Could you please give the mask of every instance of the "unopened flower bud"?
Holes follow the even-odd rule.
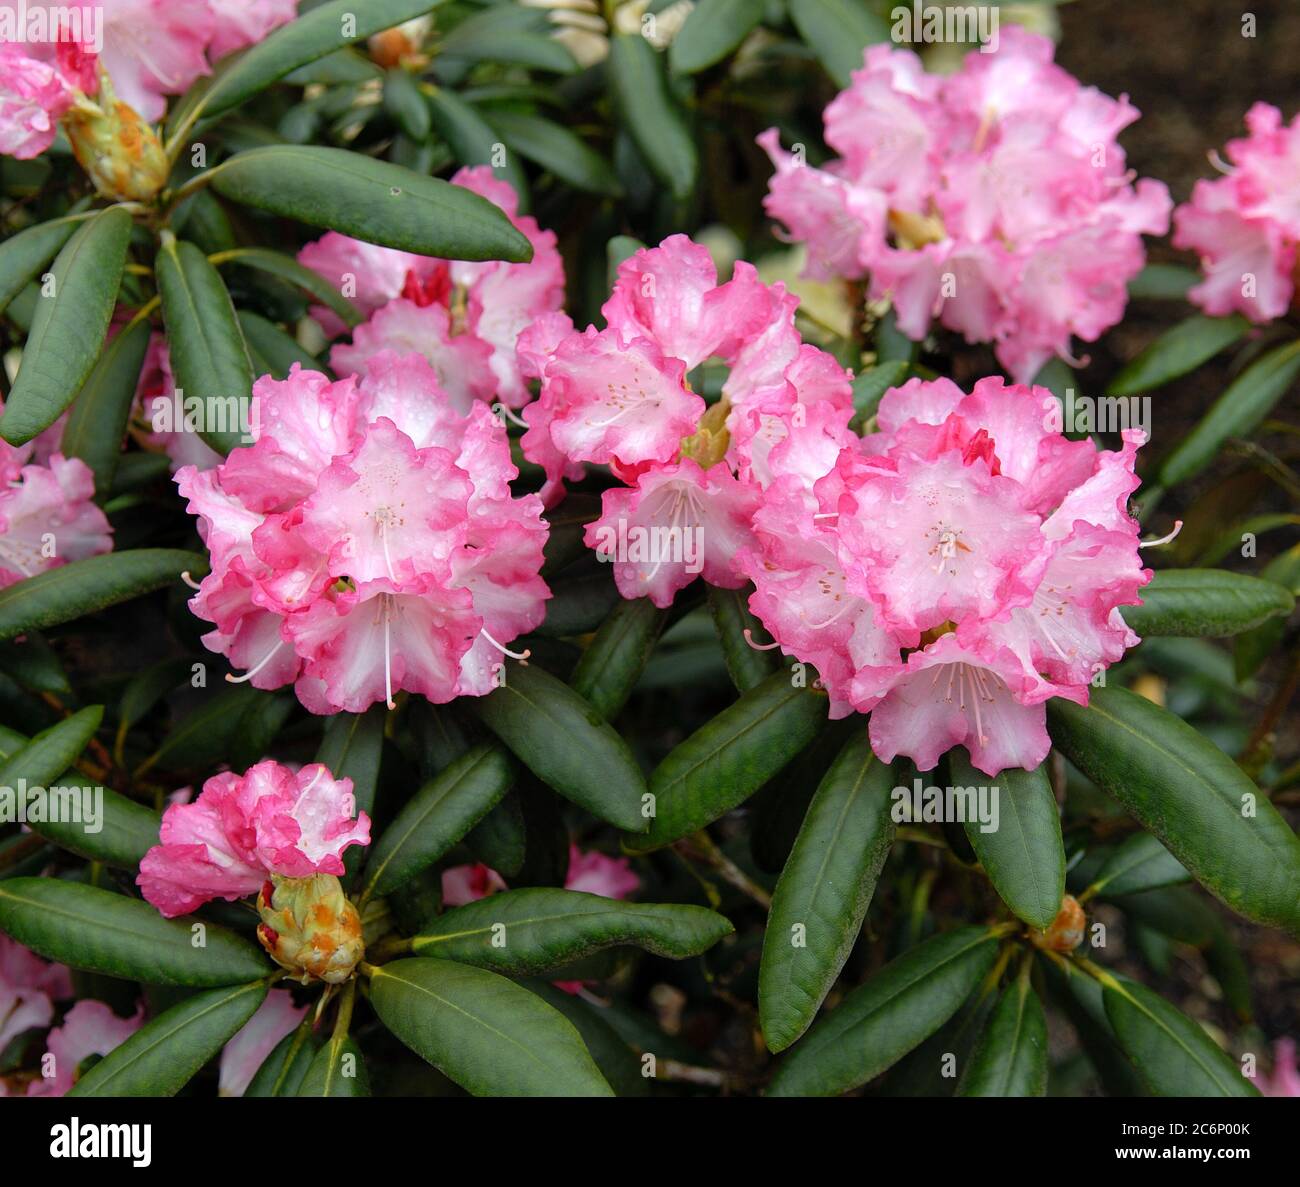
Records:
[[[1082,942],[1086,923],[1085,911],[1074,897],[1067,894],[1055,919],[1047,929],[1030,931],[1031,942],[1042,949],[1064,953],[1071,952]]]
[[[75,156],[102,196],[115,201],[149,201],[161,190],[170,172],[166,157],[155,131],[132,107],[116,98],[108,77],[105,73],[101,78],[98,101],[81,96],[64,117],[64,127]]]
[[[314,978],[335,984],[347,981],[364,954],[361,923],[357,910],[346,897],[337,877],[327,874],[317,874],[304,878],[288,878],[273,874],[260,891],[257,902],[261,922],[257,931],[260,942],[273,959],[304,985]]]

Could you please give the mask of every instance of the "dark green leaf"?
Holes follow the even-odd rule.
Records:
[[[462,187],[358,154],[328,147],[283,145],[254,149],[231,158],[213,171],[212,186],[229,199],[390,248],[449,259],[528,261],[532,247],[497,206]]]
[[[680,959],[701,954],[734,930],[727,919],[700,906],[630,902],[556,888],[528,888],[504,891],[448,911],[424,927],[411,941],[414,954],[464,962],[512,975],[529,975],[555,969],[614,945],[634,945],[659,956]]]
[[[351,1037],[339,1036],[324,1043],[313,1057],[295,1094],[300,1097],[366,1097],[370,1095],[370,1086],[366,1066],[361,1050]]]
[[[774,893],[765,935],[759,978],[759,1009],[763,1033],[770,1050],[778,1053],[796,1040],[808,1028],[846,961],[858,935],[896,829],[891,814],[892,768],[874,757],[865,729],[846,745],[819,785]]]
[[[203,402],[197,431],[208,445],[222,454],[248,442],[249,404],[254,376],[248,352],[232,303],[220,275],[198,247],[190,243],[165,239],[156,259],[155,269],[176,389],[183,391],[185,404],[196,398]]]
[[[1158,839],[1146,833],[1139,833],[1130,837],[1115,849],[1104,863],[1091,883],[1095,893],[1110,897],[1136,893],[1189,881],[1190,876],[1186,870]]]
[[[473,708],[481,719],[537,777],[567,798],[618,827],[635,832],[646,828],[641,806],[647,790],[641,771],[623,739],[608,725],[592,705],[560,681],[535,666],[510,668],[508,682],[487,696],[475,700]]]
[[[309,1015],[300,1025],[282,1039],[264,1061],[243,1093],[245,1097],[295,1096],[320,1045],[312,1034],[312,1020]]]
[[[260,980],[243,985],[211,990],[190,997],[153,1019],[86,1072],[67,1094],[73,1097],[166,1097],[175,1095],[247,1022],[266,998],[268,982]]]
[[[1159,485],[1167,487],[1188,479],[1199,473],[1217,457],[1223,443],[1231,437],[1244,437],[1254,430],[1291,386],[1300,370],[1300,341],[1294,341],[1274,349],[1256,361],[1231,384],[1187,438],[1182,441],[1164,461],[1159,477]]]
[[[765,0],[702,0],[692,11],[674,39],[670,50],[669,61],[674,73],[693,74],[716,64],[735,50],[762,19],[765,9]]]
[[[435,87],[426,95],[433,125],[450,147],[461,165],[492,165],[495,174],[508,181],[523,200],[527,194],[527,183],[521,167],[509,155],[502,161],[499,148],[501,141],[497,132],[476,109],[450,90]]]
[[[152,331],[147,319],[132,323],[107,345],[72,405],[61,438],[61,449],[65,456],[81,458],[94,472],[96,494],[105,496],[111,489],[131,409]]]
[[[608,77],[620,118],[650,170],[668,188],[674,199],[683,200],[694,190],[698,170],[698,160],[694,142],[677,105],[669,92],[662,64],[648,41],[639,33],[615,33],[610,40]]]
[[[1278,615],[1286,616],[1294,609],[1295,599],[1288,589],[1271,581],[1218,569],[1170,569],[1156,572],[1151,582],[1141,592],[1143,605],[1120,607],[1127,624],[1142,636],[1159,635],[1224,637],[1249,630]]]
[[[386,110],[400,129],[414,141],[422,142],[428,139],[431,131],[431,120],[429,106],[420,90],[415,76],[405,68],[397,67],[388,70],[384,77],[383,96]]]
[[[1210,1039],[1203,1029],[1154,992],[1133,981],[1108,977],[1102,981],[1106,1013],[1120,1044],[1153,1094],[1180,1097],[1256,1096],[1260,1095],[1229,1057]]]
[[[1300,934],[1300,843],[1285,820],[1236,763],[1192,726],[1146,699],[1120,688],[1093,688],[1088,708],[1056,698],[1048,703],[1049,727],[1055,745],[1091,780],[1114,797],[1158,837],[1200,883],[1243,916]]]
[[[12,444],[24,444],[56,421],[80,391],[99,357],[116,300],[132,227],[131,215],[120,206],[110,207],[82,223],[59,252],[51,270],[52,293],[39,299],[24,349],[20,368],[0,419],[0,433]]]
[[[792,21],[805,42],[815,51],[827,71],[839,87],[848,87],[851,72],[863,67],[865,49],[870,44],[889,41],[891,28],[861,0],[789,0],[789,10]]]
[[[0,311],[4,310],[17,294],[25,288],[57,254],[76,230],[92,216],[84,214],[71,214],[64,217],[37,224],[7,238],[0,246]]]
[[[770,1096],[836,1095],[872,1080],[944,1024],[971,994],[993,964],[997,949],[998,932],[989,928],[967,927],[933,937],[903,954],[847,996],[833,1012],[817,1024],[796,1048],[783,1059],[767,1091]]]
[[[499,746],[481,742],[447,766],[412,796],[389,827],[379,836],[370,854],[363,879],[364,896],[385,895],[437,860],[468,833],[508,791],[514,779],[512,762]]]
[[[1119,372],[1107,387],[1109,396],[1125,396],[1150,391],[1190,372],[1228,346],[1244,337],[1251,325],[1238,314],[1223,318],[1195,315],[1165,332]]]
[[[408,1047],[474,1095],[519,1096],[606,1096],[613,1095],[572,1024],[535,995],[495,973],[446,960],[414,958],[391,962],[372,972],[370,1001],[383,1023]]]
[[[321,364],[295,340],[270,321],[250,311],[238,310],[237,317],[256,370],[282,380],[288,377],[294,363],[298,363],[303,369],[321,371]]]
[[[81,710],[34,736],[29,742],[0,765],[0,787],[13,789],[21,778],[28,787],[45,786],[69,768],[81,754],[98,728],[103,716],[103,706],[93,706]]]
[[[1037,1097],[1046,1095],[1048,1072],[1048,1040],[1046,1018],[1042,1005],[1026,974],[1004,990],[966,1067],[957,1091],[960,1097]]]
[[[569,684],[576,693],[584,698],[607,720],[617,717],[645,667],[666,621],[667,611],[658,608],[647,598],[621,600],[593,637],[574,670]]]
[[[603,157],[567,128],[550,120],[531,115],[503,110],[492,114],[488,119],[508,148],[579,189],[611,197],[621,197],[622,188],[611,166]]]
[[[827,701],[811,690],[793,685],[791,672],[783,668],[759,684],[673,749],[655,769],[650,782],[654,813],[648,834],[624,839],[626,847],[645,850],[661,847],[700,829],[736,807],[787,765],[812,738],[826,718]]]
[[[988,832],[980,821],[968,818],[964,824],[967,837],[1003,901],[1020,918],[1038,928],[1048,928],[1060,910],[1065,888],[1065,854],[1057,806],[1045,763],[1032,772],[1008,767],[995,778],[998,791],[996,828]],[[956,749],[948,753],[953,785],[973,789],[989,784],[989,777],[973,768],[964,751]]]
[[[15,878],[0,882],[0,930],[41,955],[79,969],[155,984],[201,987],[226,986],[265,976],[269,966],[261,951],[250,942],[211,923],[198,924],[194,919],[164,919],[153,905],[104,890],[52,878]]]
[[[751,587],[747,585],[739,590],[730,590],[712,586],[708,588],[708,603],[727,669],[737,690],[744,694],[770,677],[779,664],[779,651],[770,647],[771,640],[766,630],[748,608],[748,597]],[[759,647],[751,646],[750,639]]]
[[[333,312],[349,327],[354,327],[364,320],[362,312],[332,284],[318,273],[300,264],[290,256],[266,248],[244,247],[218,253],[209,260],[215,266],[230,264],[253,268],[284,280],[300,289]]]
[[[207,558],[194,553],[168,549],[135,549],[76,561],[16,583],[0,591],[0,639],[9,639],[31,630],[40,630],[76,619],[172,583],[186,570],[202,574],[207,565]]]

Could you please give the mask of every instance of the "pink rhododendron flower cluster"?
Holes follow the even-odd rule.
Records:
[[[1282,316],[1291,304],[1295,287],[1296,247],[1300,237],[1300,118],[1285,126],[1277,108],[1260,101],[1245,115],[1248,137],[1228,142],[1226,176],[1196,182],[1191,201],[1175,210],[1173,245],[1198,252],[1206,278],[1189,292],[1189,298],[1212,316],[1239,312],[1258,323]]]
[[[94,476],[81,459],[64,457],[56,448],[63,428],[62,419],[31,442],[16,447],[0,440],[0,588],[59,566],[112,550],[111,528],[102,510],[94,502]]]
[[[431,363],[443,388],[459,402],[478,400],[519,408],[531,398],[516,355],[516,339],[537,317],[558,310],[563,302],[565,278],[554,232],[541,229],[534,218],[518,214],[517,194],[508,183],[495,179],[489,166],[463,167],[450,180],[500,207],[533,246],[533,259],[528,263],[449,261],[378,247],[331,232],[300,250],[298,260],[335,285],[369,317],[353,331],[351,343],[338,343],[331,352],[330,365],[337,374],[365,374],[370,359],[380,351],[419,352]],[[329,309],[313,308],[313,314],[331,336],[343,332],[343,324]]]
[[[782,149],[775,128],[758,138],[777,166],[764,206],[796,239],[807,242],[809,274],[820,279],[870,277],[870,297],[891,299],[901,331],[919,341],[935,321],[974,342],[993,342],[1000,362],[1019,380],[1027,383],[1052,356],[1069,357],[1072,335],[1091,342],[1123,317],[1127,281],[1144,266],[1143,234],[1164,234],[1171,204],[1165,185],[1145,178],[1134,185],[1115,136],[1139,115],[1125,98],[1111,99],[1054,64],[1051,40],[1013,27],[1003,31],[997,53],[970,52],[958,73],[946,78],[926,73],[915,53],[885,45],[869,46],[863,67],[824,113],[826,142],[839,156],[821,169]]]
[[[335,381],[296,366],[284,382],[265,376],[255,384],[254,445],[237,448],[215,469],[182,468],[175,477],[211,553],[211,571],[190,603],[196,614],[217,624],[204,642],[242,668],[255,687],[270,689],[294,682],[300,701],[313,713],[359,712],[405,688],[436,702],[488,692],[498,684],[506,644],[540,624],[549,590],[539,574],[547,531],[537,495],[513,497],[508,483],[517,476],[504,428],[483,403],[457,401],[445,392],[423,356],[382,351],[369,360],[366,375]]]
[[[46,962],[23,946],[0,933],[0,1050],[4,1049],[12,1039],[26,1031],[48,1027],[53,1020],[56,1001],[70,998],[73,993],[70,972],[65,966]]]
[[[965,744],[975,765],[992,776],[1007,767],[1036,768],[1049,751],[1044,702],[1055,695],[1086,704],[1091,680],[1139,640],[1119,615],[1152,576],[1139,561],[1138,525],[1127,511],[1141,431],[1125,430],[1122,451],[1099,451],[1090,440],[1070,441],[1060,431],[1059,405],[1050,391],[988,378],[966,395],[949,380],[911,381],[886,393],[878,409],[878,432],[843,448],[830,472],[811,485],[789,475],[769,485],[754,521],[757,544],[738,553],[737,566],[756,583],[749,605],[784,650],[815,666],[830,695],[832,717],[869,711],[872,748],[886,762],[903,753],[928,771],[951,746]]]
[[[344,872],[342,854],[349,846],[370,844],[370,820],[364,811],[357,816],[350,778],[336,779],[321,763],[309,764],[296,771],[272,760],[263,760],[240,776],[228,771],[208,779],[195,802],[173,804],[163,813],[159,844],[145,853],[137,880],[143,896],[168,918],[183,915],[216,898],[234,901],[259,891],[272,875],[299,880],[320,873],[338,876]]]
[[[627,486],[604,492],[602,517],[588,526],[585,541],[613,564],[618,589],[627,598],[646,596],[662,608],[700,573],[708,583],[733,589],[744,583],[731,561],[746,539],[764,487],[780,474],[796,474],[811,482],[831,467],[853,412],[848,374],[830,355],[802,342],[793,319],[798,301],[779,284],[764,285],[751,265],[738,261],[732,279],[720,285],[707,249],[677,234],[623,262],[611,296],[602,309],[608,327],[577,332],[563,313],[541,317],[519,338],[519,354],[526,373],[541,377],[540,398],[524,410],[524,454],[547,472],[544,500],[557,496],[563,479],[581,476],[584,463],[606,464]],[[719,402],[710,407],[691,388],[687,375],[702,363],[715,357],[731,367]]]
[[[296,15],[296,0],[101,0],[97,3],[56,4],[41,0],[0,0],[0,16],[18,36],[0,47],[0,152],[22,157],[35,156],[50,146],[58,119],[74,104],[78,92],[95,94],[98,69],[101,65],[110,79],[116,96],[150,123],[163,118],[167,96],[182,94],[199,78],[211,72],[210,61],[257,42]],[[24,40],[36,29],[42,37]],[[95,37],[103,38],[100,46],[91,45]]]

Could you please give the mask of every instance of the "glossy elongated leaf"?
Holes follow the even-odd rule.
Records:
[[[765,629],[747,607],[748,586],[740,590],[730,590],[709,586],[708,603],[728,671],[736,688],[744,694],[769,677],[780,663],[777,651],[766,646],[771,641]],[[761,650],[751,646],[749,639],[760,646]]]
[[[1223,443],[1231,437],[1245,436],[1254,430],[1291,386],[1300,372],[1300,341],[1295,341],[1274,349],[1256,361],[1228,387],[1194,429],[1165,460],[1158,479],[1159,485],[1166,487],[1193,477],[1213,461]]]
[[[1209,1037],[1203,1029],[1154,992],[1131,980],[1108,977],[1103,983],[1104,1008],[1119,1043],[1151,1091],[1157,1095],[1190,1097],[1256,1096],[1260,1094],[1241,1073],[1238,1067]]]
[[[238,106],[276,80],[353,42],[362,41],[375,34],[422,15],[439,6],[442,0],[369,0],[361,6],[353,0],[335,0],[317,7],[271,34],[241,57],[210,86],[200,104],[205,117],[213,117]]]
[[[967,837],[1003,901],[1017,916],[1038,928],[1048,928],[1060,909],[1065,888],[1066,862],[1059,815],[1045,763],[1033,772],[1011,767],[997,775],[995,785],[998,789],[996,826],[987,832],[985,823],[967,818],[964,825]],[[990,778],[972,767],[964,751],[952,750],[949,757],[953,785],[972,790],[990,784]]]
[[[314,1055],[295,1094],[300,1097],[366,1097],[370,1095],[370,1084],[363,1055],[355,1040],[347,1036],[339,1036],[324,1043]]]
[[[1048,1036],[1044,1009],[1027,976],[1022,976],[1002,992],[959,1083],[957,1095],[971,1097],[1025,1097],[1045,1095],[1048,1075]]]
[[[1191,875],[1157,838],[1147,833],[1138,833],[1125,840],[1107,859],[1093,880],[1094,892],[1108,897],[1138,893],[1188,881]]]
[[[496,973],[451,961],[428,958],[412,958],[395,961],[373,970],[370,1001],[383,1023],[408,1047],[474,1095],[527,1096],[608,1096],[613,1094],[571,1023],[534,994]]]
[[[1264,579],[1217,569],[1176,569],[1157,571],[1152,580],[1142,591],[1143,605],[1120,607],[1125,621],[1141,636],[1167,635],[1219,637],[1238,634],[1257,626],[1275,616],[1289,614],[1294,608],[1295,596],[1283,586]]]
[[[90,216],[83,214],[70,214],[64,217],[43,222],[8,237],[0,246],[0,311],[4,310],[15,296],[25,288],[58,253],[72,235]]]
[[[577,62],[563,44],[547,35],[547,23],[544,12],[524,6],[493,5],[457,25],[441,42],[438,66],[453,62],[460,66],[481,61],[492,61],[519,65],[566,74],[577,70]]]
[[[167,549],[134,549],[76,561],[0,589],[0,639],[9,639],[31,630],[41,630],[67,622],[157,589],[179,579],[181,572],[203,573],[207,566],[207,558],[187,551]]]
[[[698,158],[694,142],[678,107],[669,92],[662,64],[648,41],[638,33],[618,33],[610,38],[608,77],[620,118],[649,169],[677,200],[686,199],[694,188],[698,171]]]
[[[839,974],[857,938],[896,829],[891,814],[894,775],[891,766],[875,758],[864,729],[839,754],[818,787],[775,890],[765,935],[759,978],[759,1009],[764,1038],[774,1053],[785,1049],[807,1029]]]
[[[464,188],[384,162],[339,149],[317,146],[278,145],[248,150],[214,168],[211,185],[229,199],[387,247],[450,259],[528,261],[532,246],[495,205]]]
[[[866,45],[890,40],[890,27],[860,0],[789,0],[789,10],[792,21],[804,40],[814,51],[838,87],[848,87],[851,72],[862,67]]]
[[[96,493],[102,496],[111,489],[131,408],[151,335],[151,328],[147,320],[141,320],[124,329],[107,345],[73,403],[61,439],[61,449],[65,456],[81,458],[94,472]]]
[[[397,67],[387,70],[384,78],[383,95],[385,108],[401,130],[414,141],[422,142],[428,139],[431,129],[431,120],[429,106],[420,90],[415,76],[406,68]]]
[[[321,1044],[313,1035],[312,1021],[310,1016],[280,1041],[262,1063],[245,1090],[244,1097],[263,1097],[292,1096],[296,1094]]]
[[[615,718],[622,708],[645,667],[666,622],[667,612],[658,608],[647,598],[621,600],[593,637],[574,670],[570,684],[574,691],[585,699],[607,720]]]
[[[1244,336],[1250,327],[1246,319],[1237,315],[1226,317],[1211,317],[1196,315],[1182,322],[1163,334],[1121,370],[1111,382],[1107,390],[1110,396],[1123,396],[1150,391],[1192,371],[1198,366]]]
[[[78,394],[99,357],[116,300],[133,221],[127,210],[115,205],[80,224],[59,252],[50,272],[52,291],[39,299],[24,347],[20,368],[0,418],[0,435],[13,444],[23,444],[54,423]]]
[[[268,982],[260,979],[247,984],[212,990],[191,996],[149,1022],[82,1075],[68,1095],[74,1097],[172,1097],[239,1031],[266,998]]]
[[[579,189],[612,197],[620,197],[622,188],[609,162],[566,127],[541,117],[503,110],[492,113],[488,122],[498,131],[507,147]]]
[[[767,1092],[772,1096],[836,1095],[858,1086],[880,1074],[945,1023],[973,991],[990,968],[996,956],[998,933],[991,928],[967,927],[933,937],[900,956],[849,995],[831,1014],[819,1022],[780,1064]]]
[[[373,846],[363,877],[366,897],[386,894],[437,860],[470,831],[508,791],[514,780],[513,764],[500,746],[481,742],[456,759],[425,784],[409,801]]]
[[[36,735],[25,745],[0,765],[0,787],[15,788],[22,779],[29,788],[47,785],[75,762],[97,730],[103,715],[103,706],[93,706],[81,710]]]
[[[186,403],[197,397],[203,404],[198,430],[204,441],[221,454],[251,441],[244,430],[248,423],[253,375],[252,366],[231,299],[217,270],[194,244],[173,239],[162,244],[154,266],[167,334],[169,355],[177,387],[183,391]]]
[[[527,988],[569,1020],[578,1032],[601,1073],[619,1097],[643,1097],[650,1095],[650,1079],[643,1074],[641,1057],[606,1018],[610,1011],[544,980],[530,979],[525,983]]]
[[[237,310],[237,317],[256,370],[282,380],[287,377],[295,362],[308,370],[323,370],[321,363],[276,325],[259,315],[246,310]]]
[[[386,715],[385,706],[377,705],[361,714],[339,713],[330,720],[315,759],[326,766],[336,778],[348,778],[352,780],[357,809],[369,813],[373,811],[378,783]]]
[[[1238,635],[1234,644],[1234,670],[1238,680],[1244,680],[1253,674],[1269,655],[1273,653],[1285,633],[1286,621],[1282,616],[1276,616],[1250,631]],[[1296,596],[1300,596],[1300,543],[1274,557],[1263,569],[1261,577],[1282,586]]]
[[[52,878],[15,878],[0,882],[0,930],[47,958],[78,968],[147,983],[198,987],[227,986],[266,975],[270,968],[260,949],[247,940],[213,924],[203,924],[202,946],[197,946],[190,919],[164,919],[151,904],[96,888]]]
[[[634,945],[659,956],[682,959],[703,953],[734,929],[726,918],[705,908],[689,905],[628,902],[575,891],[542,887],[505,891],[453,909],[427,924],[410,942],[415,954],[461,961],[512,975],[528,975],[554,969],[614,945]]]
[[[60,812],[60,820],[30,821],[31,830],[72,853],[122,869],[136,869],[147,850],[159,843],[160,813],[129,799],[110,788],[93,785],[90,780],[67,771],[56,783],[80,798],[83,808],[79,819]],[[91,806],[88,813],[84,807],[88,802]]]
[[[480,718],[539,779],[567,798],[601,818],[628,831],[642,831],[647,825],[641,814],[642,798],[648,791],[642,774],[624,740],[606,723],[594,707],[565,684],[536,666],[510,668],[507,684],[485,697],[476,699],[473,708]]]
[[[364,319],[362,312],[332,284],[318,273],[300,264],[292,257],[270,249],[254,247],[241,247],[218,253],[209,260],[215,266],[233,264],[258,270],[286,281],[300,289],[331,310],[349,327],[354,327]]]
[[[1106,1093],[1111,1096],[1128,1097],[1142,1097],[1148,1095],[1148,1090],[1119,1045],[1105,1011],[1102,988],[1096,980],[1070,964],[1063,969],[1044,958],[1040,963],[1046,983],[1056,1005],[1062,1009],[1074,1028],[1084,1052],[1096,1071]]]
[[[508,155],[503,164],[498,158],[500,136],[477,109],[452,91],[442,88],[433,88],[426,95],[433,126],[451,148],[459,162],[465,165],[499,165],[502,178],[510,183],[525,206],[528,191],[526,179],[519,163]]]
[[[1094,688],[1087,708],[1055,698],[1048,704],[1049,728],[1055,745],[1090,779],[1114,797],[1155,834],[1202,885],[1243,916],[1300,934],[1300,842],[1285,820],[1232,759],[1192,727],[1164,709],[1122,688]]]
[[[58,696],[71,695],[72,688],[62,662],[56,652],[40,634],[32,633],[17,640],[0,643],[0,670],[24,687],[38,693],[52,693]]]
[[[764,0],[702,0],[692,11],[674,39],[670,49],[669,59],[672,70],[682,74],[693,74],[716,64],[738,47],[761,20],[765,9]]]
[[[664,846],[709,824],[740,804],[789,763],[812,738],[826,717],[826,700],[810,690],[792,686],[791,673],[783,668],[749,691],[672,750],[653,772],[650,783],[654,814],[647,834],[624,839],[626,846],[643,851]]]

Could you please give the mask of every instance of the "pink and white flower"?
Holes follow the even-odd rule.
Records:
[[[975,766],[993,776],[1006,767],[1035,768],[1049,751],[1044,702],[1055,695],[1086,703],[1091,682],[1138,640],[1118,610],[1136,602],[1151,574],[1139,561],[1138,524],[1127,512],[1141,432],[1125,431],[1122,451],[1100,452],[1091,441],[1070,441],[1059,432],[1059,407],[1053,393],[989,378],[966,394],[949,380],[913,381],[885,393],[877,413],[878,432],[844,446],[828,473],[810,483],[791,473],[768,485],[753,521],[755,544],[737,552],[736,566],[756,584],[749,605],[783,650],[816,667],[836,717],[869,711],[872,748],[886,761],[903,754],[928,770],[954,745],[965,745]]]
[[[78,1077],[78,1070],[87,1058],[107,1056],[134,1034],[144,1022],[144,1006],[142,1001],[133,1017],[121,1018],[107,1004],[93,1000],[82,1000],[77,1002],[64,1016],[59,1026],[51,1030],[46,1041],[46,1061],[42,1066],[51,1068],[54,1074],[36,1079],[29,1084],[27,1092],[28,1097],[63,1096],[73,1087]]]
[[[503,427],[482,402],[463,409],[445,393],[424,357],[383,352],[370,359],[365,376],[336,381],[296,367],[285,381],[262,377],[253,388],[258,405],[254,445],[234,450],[220,466],[204,472],[185,466],[176,478],[210,550],[212,565],[190,607],[217,626],[204,642],[248,671],[244,677],[261,689],[294,682],[299,699],[314,713],[359,712],[405,688],[438,703],[496,688],[509,642],[540,624],[549,590],[539,574],[547,531],[537,496],[513,497],[508,483],[517,476]]]
[[[542,229],[533,217],[518,214],[516,193],[510,185],[495,178],[489,166],[462,167],[450,180],[500,207],[531,244],[534,256],[528,263],[445,261],[361,243],[332,232],[301,250],[298,260],[337,286],[369,319],[354,329],[351,342],[336,344],[329,363],[337,374],[365,374],[370,358],[383,351],[422,353],[434,369],[444,390],[463,408],[472,399],[519,408],[530,399],[526,375],[515,349],[519,336],[539,318],[556,313],[563,303],[565,278],[554,232]],[[313,307],[313,314],[332,337],[342,333],[345,327],[333,312]]]
[[[1091,342],[1123,316],[1127,282],[1145,263],[1140,235],[1165,233],[1171,204],[1165,186],[1145,179],[1134,184],[1115,137],[1139,115],[1124,97],[1112,99],[1080,83],[1054,63],[1051,41],[1014,27],[1004,30],[996,53],[970,52],[958,72],[947,78],[927,74],[914,53],[887,45],[869,46],[863,66],[824,113],[826,143],[840,155],[820,169],[781,149],[775,128],[758,137],[777,168],[764,205],[794,239],[806,242],[811,277],[868,278],[870,298],[892,300],[902,332],[921,340],[935,321],[974,342],[993,342],[999,359],[1018,381],[1027,382],[1052,356],[1070,357],[1072,336]]]
[[[46,1028],[53,1020],[56,1001],[70,998],[73,993],[70,972],[64,965],[47,962],[17,942],[0,933],[0,1051],[14,1038],[25,1031]]]
[[[57,425],[32,442],[20,447],[0,445],[0,588],[68,563],[111,550],[111,528],[102,510],[94,502],[94,476],[79,458],[66,458],[58,452],[49,453],[51,440],[62,433]]]
[[[1196,182],[1191,201],[1175,209],[1173,245],[1196,251],[1206,278],[1191,290],[1188,297],[1210,315],[1223,316],[1237,311],[1258,324],[1284,315],[1294,296],[1297,243],[1300,239],[1300,118],[1285,126],[1278,108],[1257,102],[1246,115],[1247,137],[1228,142],[1226,176]]]
[[[764,285],[748,263],[737,263],[732,279],[720,285],[708,250],[680,234],[625,260],[603,312],[608,327],[576,332],[565,317],[542,318],[518,339],[521,367],[542,379],[539,399],[525,408],[524,454],[546,471],[545,501],[559,496],[563,479],[578,476],[586,463],[605,464],[628,488],[605,491],[602,517],[587,527],[586,542],[613,563],[619,591],[627,598],[646,596],[663,608],[699,574],[711,584],[735,589],[744,581],[733,568],[734,553],[749,540],[749,525],[764,486],[786,472],[815,480],[833,465],[853,410],[848,375],[828,354],[802,343],[793,321],[797,300],[780,285]],[[730,367],[719,401],[710,406],[690,388],[689,372],[712,358]]]
[[[188,913],[216,898],[234,901],[259,891],[270,875],[298,879],[318,873],[337,875],[344,873],[342,854],[349,846],[370,844],[370,820],[364,811],[357,816],[350,778],[336,779],[318,762],[296,770],[266,759],[239,776],[227,771],[208,780],[193,803],[173,804],[163,814],[159,843],[145,854],[136,880],[144,897],[169,918]]]

